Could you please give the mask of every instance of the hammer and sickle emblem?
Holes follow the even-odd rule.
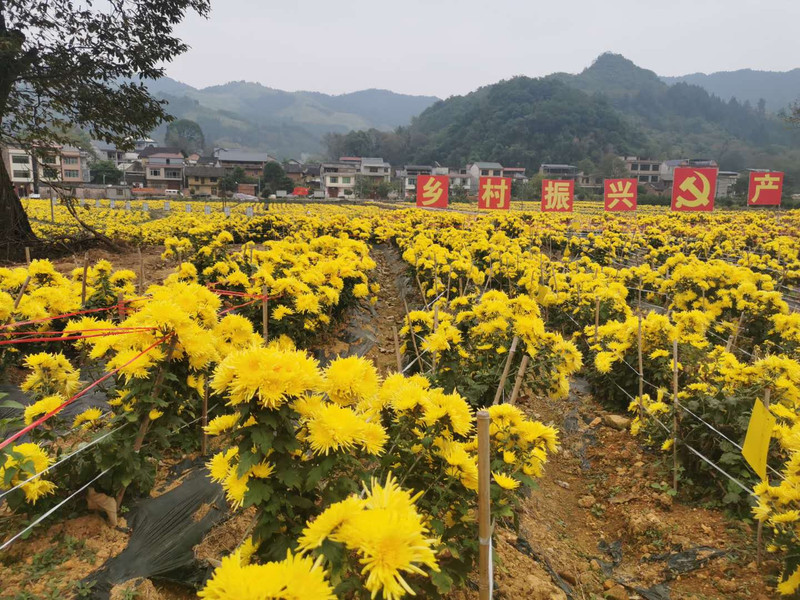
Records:
[[[695,176],[691,176],[684,179],[678,188],[683,192],[690,194],[692,198],[687,198],[682,195],[678,195],[676,202],[676,207],[679,208],[685,207],[692,208],[709,205],[710,200],[709,196],[711,188],[708,178],[698,171],[694,171]],[[699,177],[701,184],[701,188],[697,187],[696,182]]]

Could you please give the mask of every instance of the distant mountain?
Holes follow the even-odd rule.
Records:
[[[697,73],[675,77],[661,77],[664,82],[670,84],[681,82],[700,86],[709,92],[725,100],[735,98],[741,102],[747,102],[758,108],[759,100],[763,98],[765,102],[764,109],[771,112],[777,112],[790,106],[800,100],[800,68],[784,72],[762,71],[747,69],[707,74]]]
[[[382,156],[393,164],[432,164],[436,162],[453,167],[476,161],[498,161],[507,166],[523,166],[536,171],[541,162],[567,162],[602,153],[612,148],[620,152],[633,153],[642,148],[646,140],[603,98],[591,96],[556,79],[534,79],[526,77],[516,77],[477,90],[464,96],[456,96],[434,104],[413,120],[410,126],[391,132],[366,131],[330,136],[326,139],[329,155],[345,154]]]
[[[404,95],[385,90],[370,89],[342,95],[331,95],[315,92],[288,92],[267,87],[257,83],[239,81],[198,89],[164,76],[158,80],[146,82],[152,94],[168,101],[168,111],[177,118],[187,118],[197,121],[203,129],[207,141],[213,145],[239,147],[268,151],[280,157],[292,157],[322,151],[321,139],[326,133],[371,128],[387,130],[410,123],[410,119],[438,100],[434,97]],[[156,139],[163,137],[164,125],[154,132]]]
[[[647,154],[655,157],[680,156],[709,156],[717,159],[724,168],[737,170],[769,161],[778,169],[783,163],[780,157],[766,156],[774,154],[777,147],[800,149],[800,132],[780,118],[759,111],[756,106],[745,104],[735,99],[726,100],[711,94],[701,87],[683,82],[668,85],[651,71],[639,67],[621,55],[606,53],[597,58],[593,64],[578,75],[557,74],[552,76],[585,92],[604,97],[634,125],[644,133],[649,141],[645,149]]]
[[[559,73],[542,78],[517,77],[433,104],[412,121],[411,125],[392,132],[358,131],[328,137],[329,155],[339,152],[381,156],[396,164],[439,162],[456,167],[470,161],[497,161],[509,166],[524,166],[535,171],[541,162],[576,163],[586,158],[598,164],[604,153],[633,154],[659,159],[693,157],[715,158],[723,169],[740,170],[753,166],[786,170],[789,184],[800,183],[800,131],[782,119],[735,100],[725,101],[696,86],[681,82],[669,85],[652,72],[617,54],[603,54],[578,75]]]

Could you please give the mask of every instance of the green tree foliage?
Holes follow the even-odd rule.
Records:
[[[357,198],[368,199],[387,199],[394,193],[399,195],[399,182],[388,182],[382,179],[358,175],[355,182],[354,189],[354,193]]]
[[[450,165],[459,165],[478,160],[494,160],[506,164],[517,164],[536,171],[542,162],[575,162],[587,156],[594,156],[599,159],[603,151],[610,149],[620,153],[633,152],[642,146],[644,139],[603,100],[591,97],[558,81],[518,77],[481,89],[468,95],[438,102],[421,114],[410,126],[390,132],[369,131],[327,136],[328,155],[368,155],[381,156],[394,164],[441,162]]]
[[[626,163],[617,156],[611,153],[607,153],[602,156],[599,164],[598,171],[603,177],[610,178],[618,178],[627,177],[629,174]]]
[[[0,144],[45,148],[70,141],[70,133],[75,126],[87,130],[92,137],[126,147],[134,139],[144,137],[168,116],[163,104],[151,96],[139,78],[157,79],[163,75],[165,64],[188,48],[172,31],[191,10],[205,17],[210,9],[209,0],[161,0],[156,2],[112,0],[93,4],[68,0],[3,0],[0,4]],[[4,164],[0,160],[0,257],[17,259],[25,246],[36,241],[24,211],[11,183]]]
[[[292,179],[287,176],[282,166],[278,162],[270,161],[265,164],[262,179],[262,195],[267,196],[275,193],[280,190],[290,192],[294,189],[295,185]]]
[[[787,188],[800,179],[800,131],[787,126],[784,120],[765,111],[764,106],[717,98],[698,86],[681,83],[666,85],[655,73],[642,69],[623,57],[605,53],[580,75],[557,74],[541,79],[518,77],[435,103],[407,126],[388,132],[374,130],[329,135],[326,140],[329,155],[334,158],[348,154],[381,156],[393,164],[429,164],[435,161],[454,167],[481,159],[523,166],[533,173],[544,162],[579,164],[584,172],[602,172],[608,176],[627,174],[612,157],[628,153],[656,159],[709,157],[717,160],[723,169],[768,168],[787,172]],[[800,120],[799,110],[786,118]]]
[[[189,119],[179,119],[168,124],[165,138],[165,145],[177,148],[186,156],[196,152],[201,154],[205,147],[205,141],[203,132],[199,124]]]
[[[118,169],[113,161],[104,160],[95,162],[90,169],[91,183],[100,184],[110,184],[115,185],[119,183],[123,176],[122,171]]]

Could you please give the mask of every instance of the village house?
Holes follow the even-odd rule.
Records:
[[[325,196],[331,198],[338,198],[353,195],[357,175],[359,170],[358,165],[351,162],[340,162],[324,163],[320,166],[320,181],[321,189],[325,192]]]
[[[259,152],[252,152],[237,150],[230,150],[222,148],[217,148],[214,152],[218,165],[224,168],[226,172],[230,172],[237,167],[242,168],[247,176],[257,178],[261,177],[263,172],[264,166],[267,162],[276,162],[278,161],[267,153]]]
[[[161,190],[182,190],[184,179],[184,157],[177,148],[163,147],[148,147],[139,153],[139,159],[145,171],[146,187]]]
[[[225,169],[221,167],[207,166],[186,166],[185,171],[186,182],[185,186],[188,190],[188,193],[193,196],[220,196],[219,181],[225,174]]]

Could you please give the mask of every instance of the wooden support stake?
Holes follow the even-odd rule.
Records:
[[[85,308],[86,303],[87,283],[89,260],[88,251],[85,255],[84,262],[82,279],[81,302],[81,307]]]
[[[126,317],[126,310],[125,308],[123,292],[118,292],[118,299],[117,308],[120,322],[124,321]]]
[[[757,567],[760,568],[762,564],[763,522],[759,520],[757,526]],[[771,388],[767,387],[765,390],[763,401],[765,408],[769,409],[770,402]],[[767,473],[767,478],[769,477]]]
[[[262,305],[262,328],[264,341],[268,342],[269,338],[268,329],[269,307],[268,302],[269,299],[268,294],[268,289],[266,285],[262,285],[262,294],[263,298]]]
[[[507,357],[499,384],[493,401],[493,405],[497,405],[499,403],[508,376],[510,371],[511,364],[519,342],[518,336],[514,336]]]
[[[30,266],[31,260],[31,255],[30,248],[26,246],[25,249],[26,266]]]
[[[513,405],[518,397],[524,378],[530,358],[529,354],[525,354],[522,359],[515,381],[512,393],[508,403]]]
[[[438,303],[434,306],[433,333],[435,334],[438,328]],[[432,373],[435,374],[437,367],[437,352],[433,350],[432,355]]]
[[[405,297],[403,297],[403,300],[406,317],[406,321],[408,325],[409,329],[409,333],[415,353],[417,361],[421,371],[422,369],[422,361],[418,346],[416,341],[416,337],[411,320],[407,302]]]
[[[164,372],[167,364],[171,361],[177,342],[177,336],[173,333],[171,336],[164,362],[159,369],[150,396],[156,398],[160,393],[164,378]],[[144,439],[150,427],[151,421],[149,413],[141,423],[133,445],[133,452],[138,453],[143,445]],[[118,511],[121,506],[127,487],[127,485],[123,485],[116,497],[116,504]]]
[[[744,311],[741,311],[739,319],[737,325],[734,331],[729,338],[726,347],[726,352],[731,352],[731,349],[735,346],[743,321],[744,315]]]
[[[208,424],[208,410],[209,388],[208,374],[206,375],[204,389],[201,424],[202,424],[201,453],[202,457],[206,455],[207,447],[207,435],[205,429]]]
[[[677,338],[673,342],[673,449],[673,488],[677,493],[678,485],[678,459],[677,455],[678,427],[678,343]]]
[[[479,547],[479,600],[490,600],[492,596],[492,548],[491,539],[492,535],[490,519],[490,440],[489,436],[490,416],[487,411],[482,410],[477,413],[478,461],[478,505]]]
[[[140,297],[144,292],[144,275],[145,271],[144,266],[144,260],[142,252],[140,247],[141,246],[137,247],[138,252],[139,264],[139,284],[138,288]]]
[[[637,343],[638,371],[639,395],[639,408],[641,409],[643,405],[644,383],[643,372],[643,346],[642,323],[642,318],[641,309],[638,309]]]
[[[594,343],[597,344],[599,340],[599,329],[600,307],[600,300],[599,295],[596,300],[595,311],[595,322],[594,339]]]
[[[402,359],[400,348],[398,333],[397,327],[394,324],[392,328],[393,331],[394,345],[397,363],[398,374],[403,372]]]
[[[30,276],[26,276],[26,278],[23,282],[22,286],[21,286],[13,305],[14,310],[17,309],[26,290],[26,289],[30,282]]]

